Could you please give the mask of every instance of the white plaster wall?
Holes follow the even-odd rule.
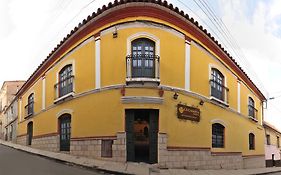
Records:
[[[265,159],[267,160],[271,160],[272,158],[272,154],[274,154],[274,159],[276,160],[280,160],[280,150],[276,147],[278,146],[272,145],[265,145]]]

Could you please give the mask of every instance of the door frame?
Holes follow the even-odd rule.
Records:
[[[58,119],[58,126],[59,142],[59,150],[62,151],[70,151],[71,133],[71,114],[65,113],[61,115]],[[70,126],[70,132],[69,141],[68,141],[66,149],[64,147],[63,149],[61,138],[62,133],[61,132],[61,127],[62,121],[65,122],[65,121],[68,122],[69,120]]]
[[[137,111],[149,111],[149,124],[151,124],[151,117],[157,117],[157,127],[156,125],[157,131],[155,136],[156,138],[156,143],[154,148],[156,153],[155,159],[153,160],[152,156],[149,151],[149,162],[146,162],[151,164],[158,163],[159,161],[158,143],[159,125],[159,109],[147,109],[143,108],[141,109],[125,109],[125,124],[126,142],[126,160],[128,161],[135,162],[135,150],[128,150],[128,146],[129,142],[128,137],[128,130],[127,126],[128,124],[127,117],[132,116],[134,117],[134,112]],[[129,157],[128,152],[132,151],[134,155],[129,155],[132,157]],[[129,148],[134,149],[134,145],[130,145]],[[149,149],[151,148],[151,141],[149,141]],[[151,126],[149,126],[149,134],[151,133],[151,129],[150,131]],[[135,119],[131,120],[134,121]],[[151,138],[150,136],[149,140]]]
[[[31,120],[27,125],[27,145],[32,145],[33,133],[33,123]]]

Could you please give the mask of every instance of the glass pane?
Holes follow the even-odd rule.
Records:
[[[137,60],[133,60],[133,67],[136,67],[137,65]]]
[[[138,60],[138,67],[141,67],[141,60]]]
[[[145,60],[145,67],[148,67],[148,60]]]
[[[149,67],[153,67],[153,60],[151,60],[150,59],[149,64],[150,62]]]

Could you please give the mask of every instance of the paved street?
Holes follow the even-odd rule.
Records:
[[[0,175],[19,175],[17,174],[26,175],[81,175],[93,175],[104,174],[74,166],[68,166],[68,165],[38,156],[30,154],[20,151],[1,145],[0,146]]]

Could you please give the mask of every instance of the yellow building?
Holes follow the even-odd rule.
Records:
[[[181,167],[203,169],[264,167],[264,130],[262,124],[262,118],[263,112],[262,103],[266,98],[231,57],[212,36],[195,21],[186,14],[173,6],[161,1],[137,2],[122,1],[111,3],[91,15],[75,28],[49,55],[31,76],[18,93],[19,103],[19,110],[18,143],[30,145],[37,148],[55,151],[70,151],[70,154],[114,161],[124,162],[129,161],[156,163],[161,167]]]

